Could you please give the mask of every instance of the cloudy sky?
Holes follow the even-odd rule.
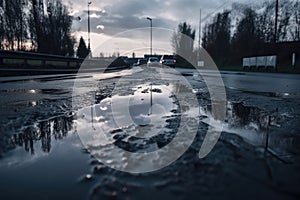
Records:
[[[150,41],[150,36],[149,21],[145,18],[152,17],[153,21],[153,52],[159,53],[168,52],[172,52],[170,40],[172,33],[180,22],[186,21],[192,25],[198,31],[199,17],[201,7],[202,13],[203,24],[209,20],[212,15],[225,9],[230,7],[235,0],[91,0],[90,12],[91,24],[91,46],[94,56],[98,56],[101,52],[106,55],[113,52],[117,52],[130,55],[134,52],[140,55],[149,52]],[[76,38],[83,36],[87,43],[87,0],[63,0],[65,4],[69,6],[74,19],[73,28]],[[240,3],[245,3],[250,1],[244,0],[236,0]],[[254,1],[259,2],[260,0]]]

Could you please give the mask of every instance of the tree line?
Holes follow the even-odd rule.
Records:
[[[242,57],[271,53],[269,52],[274,52],[278,45],[283,42],[300,42],[300,2],[295,0],[279,0],[278,18],[278,22],[275,35],[275,1],[268,1],[255,5],[249,5],[236,3],[232,4],[232,8],[223,11],[214,15],[212,19],[204,25],[201,41],[202,42],[202,46],[211,56],[218,66],[226,66],[240,63]],[[194,41],[195,37],[195,31],[186,22],[179,24],[177,32],[175,32],[171,41],[174,49],[176,53],[180,53],[186,49],[185,45],[181,45],[182,50],[178,47],[181,42],[177,37],[182,33],[188,36]],[[198,50],[189,44],[189,52],[184,54],[196,55]]]
[[[31,52],[45,53],[66,56],[73,56],[75,52],[74,51],[75,39],[71,34],[72,19],[67,8],[60,0],[1,0],[0,5],[0,49],[6,50],[33,51]]]

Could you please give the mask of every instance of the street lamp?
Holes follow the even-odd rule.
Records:
[[[90,6],[92,3],[90,0],[88,3],[88,44],[89,58],[91,58],[91,54],[90,43]]]
[[[150,55],[152,55],[152,18],[148,17],[147,16],[147,20],[151,21],[150,22]]]

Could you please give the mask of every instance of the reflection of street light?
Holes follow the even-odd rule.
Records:
[[[152,111],[153,101],[152,88],[152,82],[150,85],[150,111],[148,115],[152,115]]]
[[[152,55],[152,18],[148,17],[147,16],[147,20],[151,21],[150,22],[150,55]]]
[[[92,3],[90,0],[88,3],[88,44],[89,58],[91,58],[91,54],[90,43],[90,6]]]

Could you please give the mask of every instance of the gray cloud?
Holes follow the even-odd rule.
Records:
[[[145,20],[147,16],[153,18],[153,26],[166,28],[174,30],[180,22],[186,21],[192,24],[193,28],[197,28],[199,21],[199,10],[202,9],[202,14],[204,19],[209,19],[214,13],[219,12],[231,6],[234,0],[157,0],[113,0],[115,1],[107,0],[92,0],[91,11],[91,31],[95,33],[102,33],[108,35],[114,35],[126,30],[140,28],[149,26],[149,21]],[[73,11],[79,11],[74,13],[74,20],[80,15],[81,21],[75,20],[73,27],[75,31],[87,31],[87,2],[80,0],[72,0],[72,7]],[[104,29],[97,29],[98,25],[104,26]],[[240,0],[237,2],[242,3],[248,2],[245,0]],[[260,2],[261,0],[255,0]]]

